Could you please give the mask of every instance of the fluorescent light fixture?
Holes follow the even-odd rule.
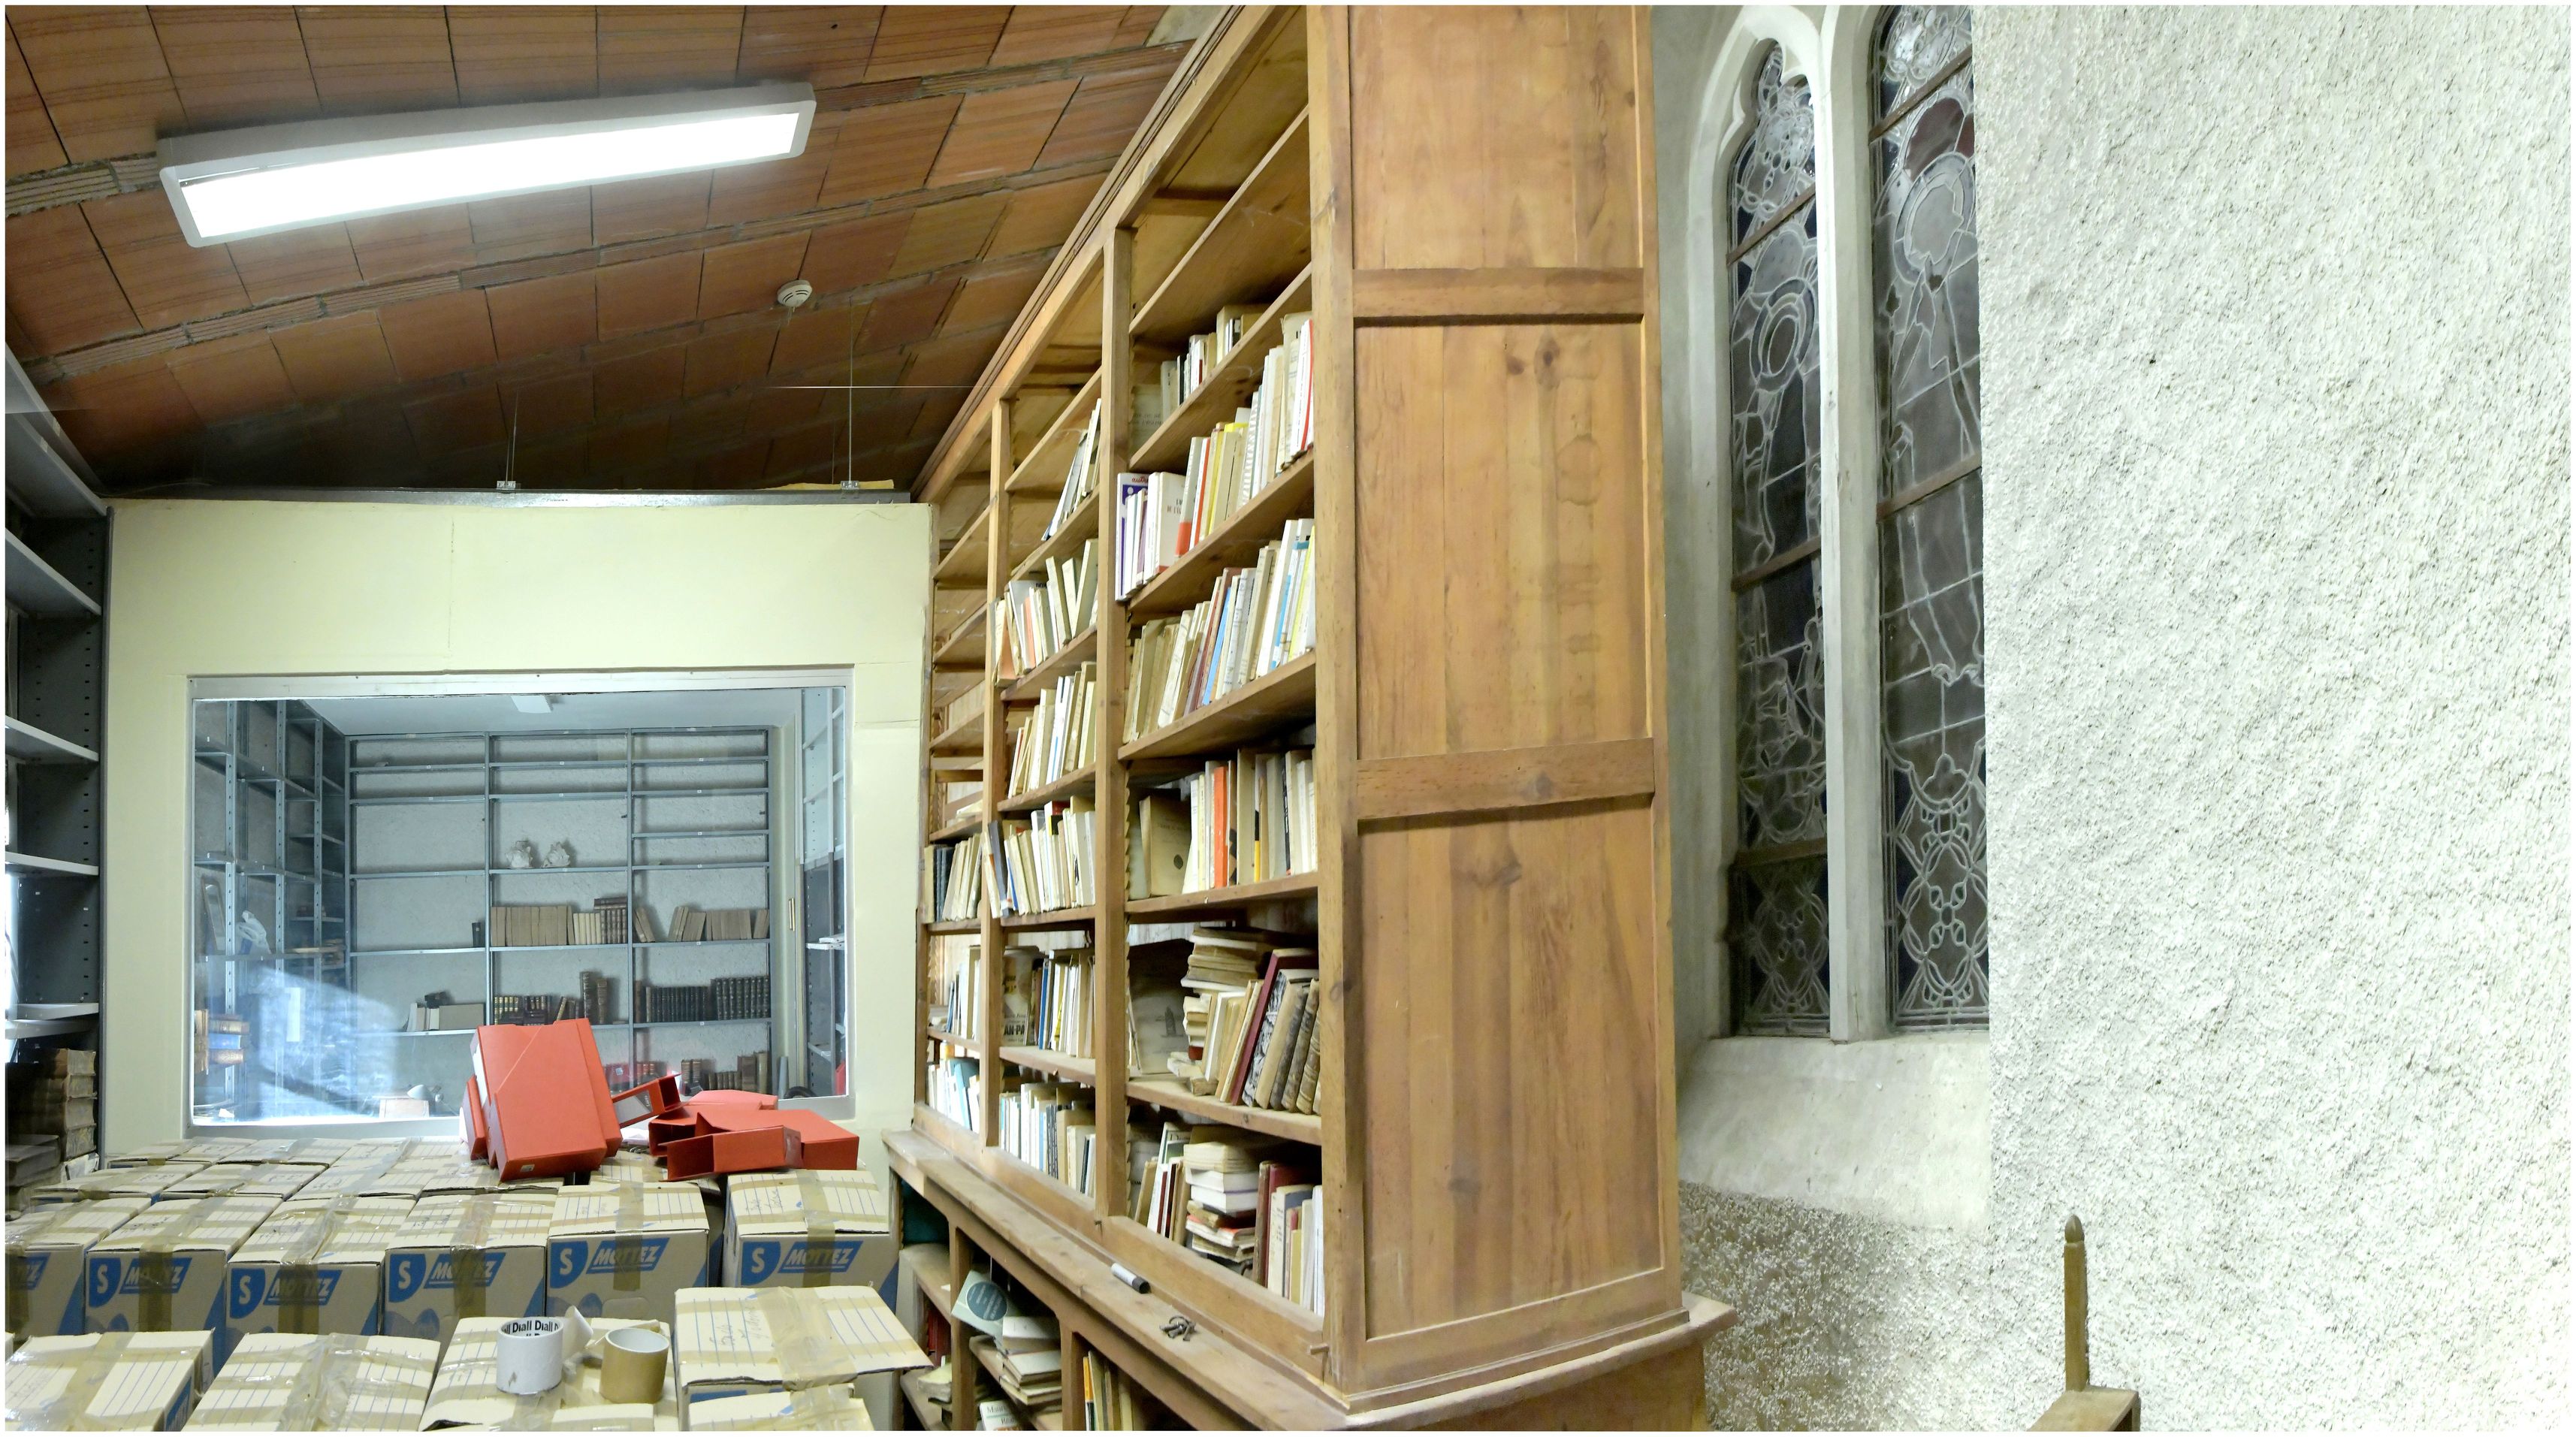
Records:
[[[811,86],[801,83],[772,84],[646,97],[501,106],[295,123],[163,140],[161,181],[189,243],[200,247],[332,222],[462,202],[796,157],[804,151],[815,108]]]

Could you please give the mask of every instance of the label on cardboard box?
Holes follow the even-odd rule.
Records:
[[[263,1332],[371,1334],[378,1331],[383,1262],[388,1243],[410,1215],[413,1203],[403,1198],[345,1197],[287,1200],[237,1249],[230,1260],[224,1333],[219,1336],[219,1350],[226,1358],[245,1336]]]
[[[548,1246],[548,1314],[559,1316],[577,1308],[587,1317],[651,1318],[670,1322],[679,1291],[711,1282],[712,1245],[704,1200],[695,1185],[666,1183],[617,1183],[565,1188],[558,1192]]]
[[[832,1386],[847,1390],[860,1374],[928,1368],[931,1363],[874,1290],[852,1287],[741,1289],[692,1288],[678,1296],[674,1359],[685,1399],[692,1404],[761,1392]]]
[[[863,1169],[739,1174],[731,1179],[727,1196],[723,1269],[731,1286],[746,1288],[774,1286],[877,1286],[893,1264],[895,1251],[884,1197],[870,1173]]]
[[[145,1198],[131,1197],[61,1204],[36,1210],[6,1225],[8,1325],[12,1336],[78,1335],[85,1330],[86,1282],[83,1263],[88,1250],[151,1205]]]
[[[503,1393],[497,1385],[498,1334],[506,1317],[464,1318],[449,1342],[420,1421],[422,1430],[458,1426],[520,1430],[677,1430],[681,1425],[675,1378],[666,1372],[663,1398],[655,1404],[607,1404],[598,1389],[602,1370],[596,1363],[581,1363],[556,1389],[530,1397]],[[668,1332],[667,1325],[612,1318],[593,1319],[594,1340],[622,1327],[654,1326]]]
[[[96,1334],[31,1338],[10,1356],[5,1370],[9,1427],[22,1431],[98,1430],[176,1431],[187,1417],[199,1392],[214,1379],[213,1334],[207,1331]]]
[[[264,1197],[220,1196],[152,1204],[91,1248],[86,1260],[85,1324],[90,1332],[203,1330],[216,1335],[214,1359],[218,1366],[230,1351],[223,1337],[224,1307],[230,1255],[257,1230],[277,1205]]]
[[[554,1191],[522,1189],[490,1193],[434,1195],[421,1200],[389,1246],[386,1257],[383,1330],[390,1335],[445,1341],[465,1317],[543,1316],[546,1312],[548,1243],[555,1205]]]

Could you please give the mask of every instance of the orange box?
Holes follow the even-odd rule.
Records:
[[[687,1101],[690,1105],[705,1108],[736,1108],[745,1106],[765,1110],[776,1109],[777,1098],[770,1094],[739,1090],[715,1089],[702,1091]]]
[[[728,1111],[722,1108],[700,1114],[703,1125],[714,1133],[740,1133],[780,1127],[793,1131],[800,1143],[793,1167],[848,1170],[858,1167],[858,1135],[829,1120],[802,1110]]]
[[[582,1018],[541,1025],[488,1025],[476,1029],[472,1058],[473,1075],[486,1093],[489,1144],[493,1163],[505,1179],[562,1175],[594,1169],[618,1146],[618,1129],[589,1023]]]
[[[742,1131],[718,1130],[672,1142],[663,1151],[667,1177],[673,1181],[702,1176],[802,1167],[800,1134],[795,1129],[775,1124]]]
[[[460,1106],[460,1118],[469,1158],[486,1159],[489,1154],[488,1121],[483,1094],[478,1079],[469,1075],[465,1100]]]
[[[669,1114],[681,1106],[678,1079],[666,1075],[613,1095],[611,1102],[615,1117],[624,1125]]]

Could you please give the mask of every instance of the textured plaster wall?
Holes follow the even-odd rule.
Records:
[[[2150,1426],[2516,1425],[2564,1413],[2568,1259],[2567,1018],[2568,18],[2555,10],[1980,9],[1976,56],[1985,364],[1993,969],[1989,1217],[1982,1234],[1697,1185],[1685,1187],[1685,1243],[1698,1289],[1739,1304],[1749,1321],[1712,1345],[1712,1407],[1721,1425],[2019,1425],[2057,1387],[2057,1225],[2074,1210],[2092,1231],[2094,1373],[2142,1389]],[[1685,1094],[1683,1131],[1727,1089],[1705,1083]]]

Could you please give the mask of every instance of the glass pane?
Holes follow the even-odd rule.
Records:
[[[1962,67],[1901,117],[1877,142],[1881,178],[1873,226],[1883,456],[1880,493],[1884,499],[1973,463],[1979,451],[1976,298],[1977,245],[1973,174],[1972,70]]]
[[[1983,680],[1981,476],[1975,474],[1891,515],[1882,525],[1882,628],[1888,949],[1895,966],[1896,1020],[1900,1026],[1976,1025],[1986,1020],[1988,955],[1985,855],[1986,808]]]
[[[1819,447],[1818,360],[1816,304],[1817,254],[1813,194],[1813,121],[1804,86],[1781,83],[1777,49],[1765,63],[1756,98],[1763,111],[1736,167],[1735,196],[1739,236],[1748,235],[1791,204],[1799,208],[1736,260],[1729,326],[1735,572],[1745,572],[1811,539],[1818,529],[1813,459]]]
[[[1737,1008],[1735,1031],[1744,1034],[1827,1035],[1829,1028],[1827,949],[1826,862],[1820,857],[1775,864],[1737,867],[1730,886],[1730,937]]]
[[[1737,869],[1729,936],[1740,974],[1736,986],[1739,1031],[1823,1031],[1828,988],[1823,857],[1817,854],[1792,862],[1768,861],[1766,851],[1823,841],[1825,761],[1820,621],[1816,590],[1817,562],[1811,557],[1737,595],[1738,687],[1737,735],[1739,847],[1755,864]]]

